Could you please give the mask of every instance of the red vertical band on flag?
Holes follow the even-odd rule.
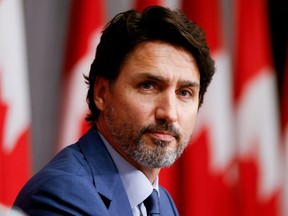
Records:
[[[271,45],[270,43],[270,39],[268,35],[268,21],[266,4],[266,0],[255,0],[251,1],[247,0],[239,1],[235,1],[235,10],[237,11],[237,15],[235,18],[235,24],[236,28],[235,37],[235,45],[236,43],[235,53],[237,61],[235,63],[234,86],[235,93],[235,97],[236,101],[241,97],[241,93],[245,92],[245,85],[252,79],[259,74],[264,67],[272,67],[272,60],[270,55],[271,51],[270,49]]]
[[[31,133],[30,104],[28,86],[28,79],[26,55],[25,33],[22,1],[13,0],[0,1],[0,90],[0,204],[4,204],[8,206],[12,205],[19,191],[31,175],[31,157],[30,150],[31,138],[30,140]]]
[[[156,5],[163,5],[163,0],[136,0],[135,3],[135,8],[139,11],[143,11],[147,6]]]
[[[266,0],[237,0],[235,6],[235,53],[234,94],[236,105],[236,126],[239,158],[241,205],[240,212],[241,215],[263,215],[272,216],[279,215],[280,166],[280,154],[279,149],[280,145],[279,134],[278,104],[276,90],[276,80],[274,72],[272,68],[272,60],[269,34],[267,10]]]
[[[282,128],[285,134],[285,129],[288,133],[288,83],[287,85],[288,81],[288,46],[287,44],[286,55],[286,62],[285,69],[283,77],[284,77],[282,85],[282,93],[281,91],[282,99],[281,103],[282,111]],[[287,135],[287,142],[288,142],[288,134]],[[287,143],[287,147],[288,147],[288,143]]]
[[[182,9],[185,15],[204,29],[209,47],[217,69],[211,84],[205,96],[204,104],[200,107],[196,127],[191,141],[190,146],[181,159],[182,171],[182,187],[183,206],[181,206],[181,215],[203,215],[207,216],[218,215],[225,216],[236,215],[234,187],[235,183],[235,178],[233,175],[236,169],[235,164],[234,146],[232,138],[232,112],[231,73],[227,51],[224,46],[223,39],[222,20],[220,15],[221,1],[215,0],[204,1],[200,0],[182,0]]]
[[[104,6],[101,0],[86,0],[84,1],[74,0],[72,4],[71,13],[69,22],[68,35],[68,41],[66,49],[66,57],[64,69],[64,76],[69,76],[72,72],[75,65],[88,51],[89,47],[89,38],[97,29],[103,25],[104,21]]]
[[[220,7],[220,1],[218,0],[210,0],[206,1],[196,0],[182,0],[182,9],[185,14],[190,19],[194,21],[199,25],[205,30],[208,44],[211,51],[214,52],[221,48],[222,44],[221,33],[221,28],[218,28],[221,26]]]
[[[90,65],[94,58],[97,44],[98,44],[105,19],[104,15],[105,11],[104,2],[101,0],[87,0],[83,1],[77,0],[73,0],[69,22],[68,37],[66,51],[64,70],[62,80],[63,93],[62,96],[62,108],[60,128],[60,139],[58,148],[61,148],[72,143],[77,141],[78,139],[89,127],[85,120],[88,111],[88,107],[85,101],[85,99],[87,92],[87,87],[83,75],[88,75],[90,69]]]
[[[285,69],[283,77],[284,78],[282,84],[281,93],[282,97],[281,104],[282,111],[281,109],[282,119],[281,117],[282,123],[282,130],[283,144],[282,148],[284,149],[284,159],[285,163],[284,168],[286,171],[288,168],[288,84],[287,86],[288,80],[288,45],[287,43],[286,54],[286,62]],[[288,215],[288,208],[287,204],[288,200],[288,173],[286,172],[285,171],[284,178],[284,190],[282,191],[282,195],[283,199],[281,205],[282,203],[282,207],[283,215]]]

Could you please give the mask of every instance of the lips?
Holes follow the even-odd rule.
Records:
[[[169,124],[165,122],[161,124],[151,124],[143,128],[142,127],[141,134],[146,134],[152,138],[156,141],[157,140],[161,142],[165,142],[168,143],[175,140],[179,142],[180,140],[180,133],[177,129],[173,124]]]
[[[154,138],[155,139],[168,142],[175,140],[175,136],[170,132],[166,131],[149,131],[150,136]]]

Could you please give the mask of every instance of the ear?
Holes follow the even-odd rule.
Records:
[[[94,86],[94,102],[97,108],[101,111],[105,110],[105,108],[107,104],[109,93],[109,81],[106,79],[102,77],[97,77],[99,78],[96,78]]]

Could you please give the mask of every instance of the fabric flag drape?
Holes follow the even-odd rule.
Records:
[[[0,204],[11,206],[17,194],[21,188],[31,175],[30,147],[31,141],[30,137],[31,125],[28,83],[28,79],[26,55],[25,35],[23,9],[22,1],[14,0],[1,0],[0,3]]]
[[[136,0],[135,3],[135,8],[140,11],[141,11],[147,7],[147,6],[156,5],[164,5],[164,0]]]
[[[71,13],[69,22],[68,37],[68,41],[66,49],[66,56],[62,81],[63,90],[61,119],[60,126],[59,143],[58,150],[77,141],[78,139],[89,127],[85,120],[88,110],[88,106],[86,102],[87,87],[83,75],[89,75],[90,66],[94,58],[97,44],[99,43],[100,36],[105,20],[105,9],[104,1],[100,0],[87,0],[83,1],[79,0],[74,0],[72,3]]]
[[[268,28],[267,5],[265,0],[237,0],[235,6],[235,54],[234,95],[236,110],[236,122],[237,140],[240,175],[241,208],[239,210],[240,215],[251,216],[259,215],[264,216],[272,216],[279,215],[279,197],[281,182],[280,177],[281,167],[280,160],[281,158],[279,150],[280,145],[279,134],[279,125],[276,89],[276,80],[274,71],[272,65],[270,41],[268,33]]]
[[[235,146],[233,143],[233,117],[231,75],[231,66],[227,46],[224,42],[223,27],[221,16],[221,1],[213,0],[206,1],[198,0],[183,0],[182,7],[183,12],[192,20],[198,24],[205,30],[208,44],[210,48],[213,59],[215,60],[216,72],[211,84],[206,94],[203,106],[200,108],[195,130],[190,145],[180,161],[182,171],[181,175],[182,181],[182,196],[181,215],[216,216],[235,215],[234,201],[235,197],[234,193],[234,189],[237,179],[237,168],[235,165]]]
[[[282,123],[283,145],[285,161],[284,170],[288,171],[288,84],[287,86],[288,80],[288,45],[287,43],[286,54],[286,65],[283,78],[282,89]],[[284,182],[284,186],[282,205],[283,215],[288,215],[288,204],[287,206],[288,200],[288,173],[286,172],[285,171]]]

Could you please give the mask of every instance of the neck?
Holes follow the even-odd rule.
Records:
[[[153,184],[157,177],[160,171],[160,168],[146,168],[146,167],[142,169],[140,168],[138,168],[140,171],[144,173],[144,174],[148,179],[151,183],[152,184]]]

